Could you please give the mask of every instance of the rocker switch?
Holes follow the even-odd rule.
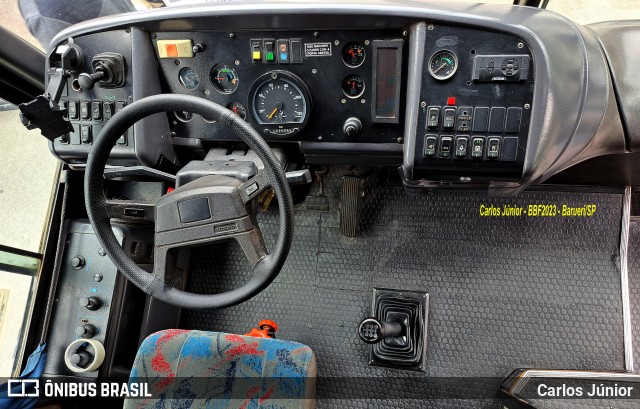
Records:
[[[444,108],[443,119],[443,124],[442,126],[443,130],[454,130],[456,112],[456,108],[454,107]]]
[[[434,130],[438,128],[440,113],[440,108],[436,107],[428,107],[428,112],[427,129],[432,130]]]

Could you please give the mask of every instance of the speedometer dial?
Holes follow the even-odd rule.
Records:
[[[290,135],[300,131],[307,122],[310,110],[309,95],[307,88],[300,78],[291,73],[283,71],[273,71],[262,76],[252,87],[252,111],[254,118],[259,125],[259,129],[264,133],[275,135]]]

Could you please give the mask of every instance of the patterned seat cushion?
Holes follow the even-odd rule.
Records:
[[[253,408],[286,409],[314,407],[315,380],[316,372],[315,359],[312,349],[302,344],[276,339],[252,337],[212,332],[180,330],[166,330],[151,335],[144,340],[137,353],[129,382],[146,382],[153,398],[131,398],[126,401],[125,408]]]

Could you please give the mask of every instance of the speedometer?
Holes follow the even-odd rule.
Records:
[[[263,133],[280,136],[291,135],[300,131],[308,120],[311,106],[308,89],[302,80],[290,72],[282,71],[272,71],[259,78],[254,84],[251,91],[252,101],[252,114],[260,129]]]

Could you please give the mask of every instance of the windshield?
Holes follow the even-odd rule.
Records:
[[[51,40],[60,31],[70,26],[90,19],[133,11],[190,4],[217,3],[221,1],[203,0],[85,0],[81,2],[74,0],[0,0],[4,12],[8,13],[8,17],[3,24],[7,28],[42,50],[46,50]],[[603,21],[629,19],[640,19],[640,6],[637,0],[549,0],[546,4],[546,8],[563,15],[579,24],[588,24]],[[515,3],[511,0],[484,0],[479,3],[485,3],[509,5]],[[453,1],[470,3],[466,0],[449,0]]]
[[[563,15],[575,22],[581,24],[589,24],[603,21],[620,20],[640,19],[640,3],[636,0],[554,0],[550,0],[546,8]]]

